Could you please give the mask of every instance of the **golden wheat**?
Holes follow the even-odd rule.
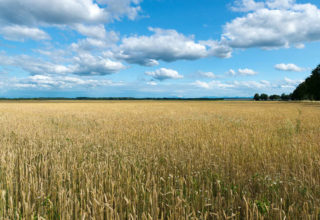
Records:
[[[89,102],[0,102],[0,219],[229,219],[257,219],[261,218],[276,219],[318,219],[320,214],[320,103],[244,102],[207,102],[105,101],[101,102],[91,101]]]

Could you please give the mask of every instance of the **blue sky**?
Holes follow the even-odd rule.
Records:
[[[51,0],[50,4],[44,0],[1,0],[0,5],[0,97],[75,97],[79,96],[102,97],[122,96],[143,97],[248,97],[257,92],[272,94],[290,93],[319,64],[320,28],[320,2],[313,0],[239,0],[229,1],[205,0]]]

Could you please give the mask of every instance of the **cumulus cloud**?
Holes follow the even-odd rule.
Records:
[[[104,25],[101,24],[97,25],[92,25],[76,24],[74,27],[74,29],[78,31],[81,34],[88,37],[102,39],[106,38],[107,33],[106,32]]]
[[[282,71],[286,71],[299,72],[304,71],[304,68],[302,68],[296,65],[291,63],[287,64],[281,63],[282,64],[277,64],[275,65],[275,69]]]
[[[295,0],[267,0],[266,3],[267,6],[272,9],[287,9],[293,6],[295,2]]]
[[[97,49],[102,50],[108,47],[108,45],[106,41],[98,39],[92,38],[84,38],[86,39],[81,39],[76,42],[72,43],[70,47],[73,51],[78,52],[82,52],[95,50]]]
[[[28,39],[37,40],[49,40],[50,38],[50,36],[45,32],[37,28],[32,28],[25,26],[14,25],[10,26],[7,26],[0,28],[0,33],[6,40],[19,41],[24,41]]]
[[[32,75],[49,75],[47,74],[56,75],[61,75],[72,74],[85,76],[106,75],[116,73],[126,68],[121,62],[116,61],[106,58],[99,56],[94,56],[88,53],[83,53],[73,58],[72,62],[68,64],[59,64],[53,63],[40,59],[36,59],[32,57],[26,55],[14,56],[7,56],[4,54],[0,54],[0,65],[7,66],[12,66],[20,68]]]
[[[41,89],[62,89],[83,88],[103,87],[110,86],[119,86],[124,84],[122,83],[117,83],[110,80],[101,80],[84,78],[65,76],[42,75],[36,75],[23,78],[18,78],[10,79],[6,82],[10,88],[17,89],[24,89],[28,88]]]
[[[165,68],[161,68],[154,71],[149,71],[145,73],[146,75],[150,76],[154,79],[162,81],[162,80],[171,79],[180,79],[184,77],[177,72],[177,71],[170,69]]]
[[[126,16],[130,19],[135,19],[141,9],[139,5],[141,1],[135,0],[59,0],[52,0],[49,2],[42,0],[0,0],[0,26],[3,30],[0,32],[7,40],[13,40],[29,38],[35,40],[49,39],[48,35],[43,31],[38,28],[51,26],[60,27],[69,27],[77,31],[81,34],[88,37],[103,39],[108,37],[103,24],[116,20],[120,20],[121,18]]]
[[[108,47],[114,46],[116,42],[118,42],[120,38],[118,33],[114,31],[106,31],[106,30],[103,24],[96,25],[92,25],[76,24],[75,26],[74,24],[74,29],[84,36],[88,37],[87,38],[78,40],[78,42],[76,43],[72,43],[71,47],[75,50],[90,50],[98,48],[103,49],[107,48]]]
[[[154,32],[154,34],[150,36],[134,36],[123,39],[120,48],[121,52],[120,57],[131,63],[136,63],[144,65],[151,63],[156,63],[153,61],[160,60],[171,62],[180,59],[192,60],[200,58],[206,56],[206,47],[203,45],[197,43],[191,38],[185,36],[181,34],[174,30],[168,30],[149,28],[150,31]]]
[[[210,40],[206,40],[208,41],[200,41],[199,43],[208,47],[207,54],[206,56],[212,56],[222,58],[230,58],[232,55],[232,48],[230,47],[226,44],[222,42]]]
[[[264,8],[265,7],[265,3],[263,2],[256,2],[253,0],[236,0],[234,6],[233,6],[230,8],[234,11],[241,12],[246,12],[253,11]]]
[[[119,37],[117,33],[113,31],[106,33],[106,37],[102,39],[98,38],[92,38],[90,37],[78,40],[78,41],[71,44],[71,49],[76,52],[80,52],[93,51],[93,50],[98,51],[100,50],[101,51],[112,48],[117,48],[116,43],[119,39]],[[113,53],[112,51],[112,55],[113,57]]]
[[[246,76],[250,76],[258,74],[259,73],[253,70],[248,68],[245,68],[243,69],[240,68],[236,71],[232,69],[231,69],[226,73],[233,76],[239,75]]]
[[[0,0],[0,22],[9,24],[28,25],[65,25],[85,23],[100,23],[109,22],[115,19],[119,19],[124,16],[127,16],[133,20],[141,9],[138,5],[141,1],[133,0],[100,0],[96,1],[92,0],[51,0],[49,5],[48,1],[41,0]],[[11,12],[14,8],[14,13]]]
[[[130,20],[134,20],[138,15],[141,10],[141,8],[139,5],[140,2],[142,2],[142,0],[97,0],[98,3],[102,5],[107,5],[107,8],[106,8],[109,14],[109,16],[113,17],[115,19],[119,20],[124,15],[126,15]]]
[[[79,56],[74,58],[75,63],[72,67],[72,73],[78,75],[106,75],[115,73],[126,68],[121,62],[111,60],[111,59],[98,56],[94,56],[90,54],[80,54]]]
[[[7,23],[23,25],[32,25],[55,24],[70,24],[86,22],[92,23],[95,22],[100,22],[105,20],[110,19],[108,13],[105,12],[104,9],[99,7],[99,5],[90,0],[52,0],[49,5],[47,1],[39,0],[2,0],[0,3],[0,21]],[[15,13],[11,13],[14,8]]]
[[[47,47],[44,47],[40,49],[33,49],[32,51],[36,54],[33,59],[36,60],[36,56],[41,63],[41,59],[43,59],[42,61],[46,60],[49,62],[59,64],[69,63],[73,59],[74,55],[72,50],[67,49],[67,50],[64,48],[55,48],[51,47],[50,42]]]
[[[130,63],[134,63],[147,66],[151,66],[158,65],[159,60],[170,62],[178,60],[194,60],[209,56],[226,57],[230,57],[231,49],[225,45],[221,45],[217,42],[211,41],[196,42],[192,36],[188,37],[174,30],[167,30],[156,28],[148,28],[154,34],[150,36],[134,36],[123,38],[119,50],[117,57]]]
[[[238,10],[245,11],[251,11],[244,16],[239,17],[226,24],[224,28],[222,39],[228,42],[228,45],[234,48],[245,48],[258,47],[267,49],[294,46],[301,48],[305,42],[320,41],[320,10],[314,4],[298,4],[291,0],[268,0],[265,2],[259,2],[243,0],[242,5]],[[260,7],[252,7],[258,5]]]
[[[267,7],[271,9],[287,9],[293,6],[295,2],[295,0],[269,0],[256,2],[255,0],[236,0],[234,4],[235,5],[230,8],[234,11],[243,12],[255,11]]]
[[[66,74],[70,73],[70,67],[66,65],[57,64],[51,63],[50,62],[35,58],[31,57],[27,55],[9,56],[4,53],[0,53],[0,65],[5,66],[11,66],[19,68],[33,75],[42,74]]]

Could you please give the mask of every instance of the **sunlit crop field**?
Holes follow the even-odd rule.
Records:
[[[242,219],[255,219],[259,218],[276,219],[316,219],[320,217],[320,103],[258,102],[237,102],[221,101],[217,102],[175,101],[144,101],[30,102],[0,102],[0,219],[223,219],[227,218]]]

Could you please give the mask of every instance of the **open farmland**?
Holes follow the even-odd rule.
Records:
[[[249,219],[266,218],[275,219],[318,218],[320,213],[320,103],[254,102],[139,101],[35,102],[25,102],[0,102],[0,219],[180,219],[222,219],[230,217],[237,219]]]

